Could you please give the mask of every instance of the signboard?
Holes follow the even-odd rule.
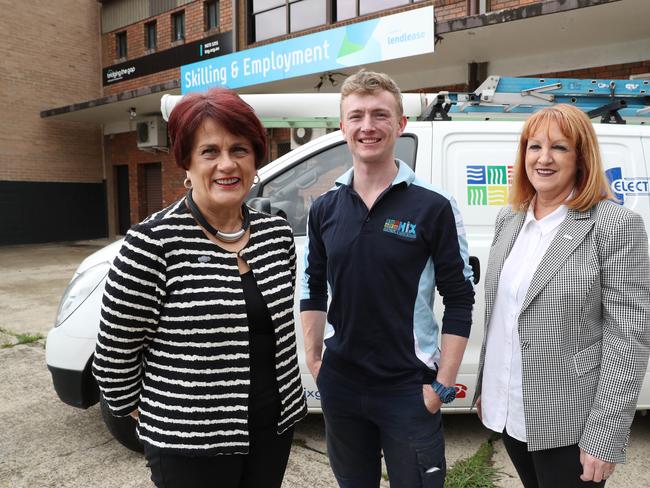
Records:
[[[215,86],[236,88],[366,64],[434,52],[434,22],[433,7],[429,6],[384,17],[344,26],[238,52],[217,58],[181,66],[181,90],[183,94],[204,91]]]
[[[232,49],[232,32],[224,32],[194,42],[181,45],[170,49],[117,64],[103,69],[103,85],[105,86],[170,69],[186,64],[231,53]]]

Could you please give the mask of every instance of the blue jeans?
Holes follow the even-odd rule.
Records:
[[[384,455],[391,488],[443,488],[446,469],[441,411],[431,414],[425,407],[421,384],[395,391],[379,391],[358,385],[323,365],[317,380],[326,427],[327,450],[331,466],[340,488],[378,488],[381,476],[381,451]]]

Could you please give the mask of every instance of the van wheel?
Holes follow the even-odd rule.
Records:
[[[117,417],[112,414],[107,404],[102,395],[100,395],[100,406],[103,420],[108,430],[119,443],[133,451],[142,453],[144,449],[136,434],[136,420],[129,416],[125,417]]]

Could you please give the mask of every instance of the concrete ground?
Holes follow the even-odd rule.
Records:
[[[14,488],[61,487],[135,487],[152,486],[143,457],[120,446],[104,428],[98,406],[81,410],[62,404],[54,392],[45,362],[44,344],[42,340],[32,344],[0,348],[0,487]],[[73,243],[0,247],[0,328],[16,333],[46,333],[52,327],[59,300],[77,265],[84,257],[105,245],[107,241],[86,241]],[[327,462],[322,416],[310,415],[297,428],[283,488],[323,488],[336,486]],[[628,465],[619,467],[606,486],[614,488],[650,487],[650,418],[638,415],[633,424]],[[450,467],[458,460],[472,455],[489,435],[474,415],[446,415],[444,419],[447,445],[447,458]],[[512,488],[521,486],[501,444],[496,442],[494,461],[501,474],[498,486]],[[0,333],[0,344],[17,342],[14,336]]]

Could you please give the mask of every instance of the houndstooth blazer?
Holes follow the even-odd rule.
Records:
[[[630,427],[647,365],[650,348],[650,267],[647,237],[641,216],[609,201],[603,201],[584,213],[570,209],[534,275],[521,309],[518,322],[522,360],[522,384],[528,448],[532,451],[576,444],[599,459],[617,463],[624,462]],[[525,212],[515,212],[508,206],[498,214],[485,280],[485,336],[483,341],[475,400],[480,395],[487,331],[503,264],[511,250],[525,219]]]

